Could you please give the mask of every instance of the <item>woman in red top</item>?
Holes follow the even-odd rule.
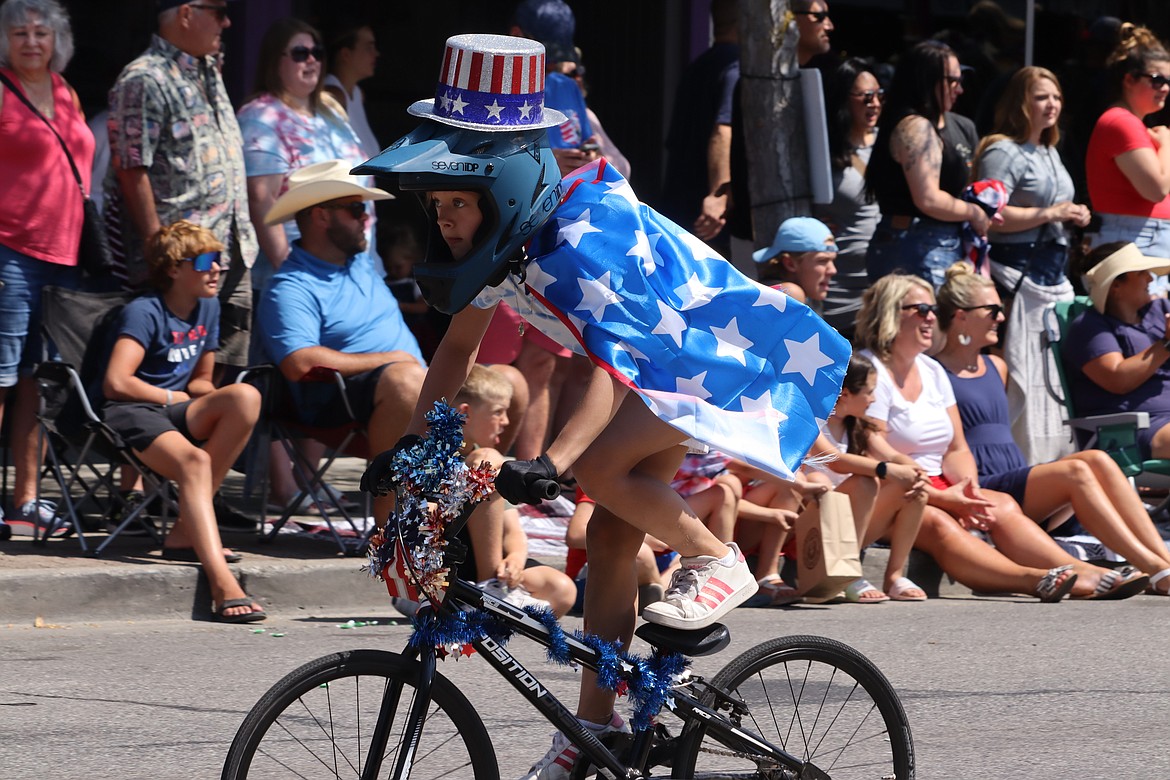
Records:
[[[1092,247],[1116,241],[1133,242],[1147,256],[1170,257],[1170,129],[1163,125],[1147,128],[1141,119],[1163,109],[1170,91],[1170,53],[1148,29],[1127,27],[1122,32],[1123,40],[1108,62],[1118,96],[1115,102],[1098,119],[1088,145],[1086,157],[1086,177],[1093,212],[1100,216],[1100,229],[1087,234]]]
[[[56,515],[52,503],[35,499],[38,467],[35,416],[38,395],[30,369],[43,358],[40,331],[41,288],[48,285],[77,287],[77,260],[83,217],[83,198],[55,130],[67,145],[88,193],[95,143],[86,124],[75,92],[59,74],[72,56],[73,46],[68,18],[57,0],[7,0],[0,8],[0,73],[32,103],[53,129],[6,86],[0,86],[0,204],[0,321],[0,420],[10,392],[15,386],[12,437],[15,466],[12,529],[0,522],[0,534],[30,533],[36,522],[53,523]]]

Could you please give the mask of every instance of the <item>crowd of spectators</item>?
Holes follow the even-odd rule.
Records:
[[[1067,357],[1071,392],[1084,412],[1149,411],[1139,442],[1144,457],[1170,457],[1170,319],[1164,282],[1170,259],[1170,129],[1142,122],[1163,109],[1170,90],[1170,53],[1147,29],[1117,24],[1105,70],[1111,101],[1089,132],[1083,164],[1089,203],[1083,203],[1060,151],[1063,86],[1051,70],[1027,66],[1004,79],[988,135],[957,112],[966,73],[958,51],[937,39],[912,46],[892,68],[856,58],[831,60],[831,12],[825,0],[793,3],[800,64],[824,68],[834,200],[782,224],[773,240],[746,260],[730,238],[747,213],[744,169],[734,164],[739,107],[735,1],[713,2],[715,45],[690,68],[682,86],[697,98],[672,118],[667,213],[768,284],[811,306],[856,346],[841,396],[794,484],[716,454],[687,460],[673,485],[716,538],[748,552],[761,588],[755,606],[790,604],[808,584],[791,577],[795,520],[812,496],[831,489],[849,496],[860,548],[883,542],[891,550],[880,588],[861,578],[842,593],[854,603],[924,600],[927,593],[907,576],[912,547],[929,554],[947,574],[977,591],[1032,594],[1044,601],[1170,593],[1170,552],[1140,498],[1106,452],[1077,449],[1061,431],[1061,409],[1038,389],[1047,359],[1038,335],[1045,306],[1087,290],[1093,306],[1072,324]],[[180,518],[164,549],[189,551],[208,572],[216,617],[237,623],[265,615],[233,578],[215,521],[229,512],[215,493],[258,418],[258,397],[231,380],[245,364],[272,362],[289,385],[297,415],[308,425],[338,425],[339,392],[367,428],[373,452],[389,449],[406,427],[445,321],[426,306],[410,272],[430,243],[403,224],[376,224],[374,201],[393,197],[348,171],[381,150],[367,120],[360,82],[372,75],[379,51],[370,26],[348,18],[321,32],[297,18],[277,20],[262,37],[253,95],[236,111],[223,88],[221,34],[231,23],[227,0],[159,0],[158,31],[145,52],[126,66],[109,95],[104,217],[121,261],[121,286],[147,291],[123,313],[103,387],[105,413],[147,465],[180,484]],[[109,287],[77,266],[86,197],[93,189],[95,142],[75,94],[61,76],[73,48],[68,19],[57,0],[4,0],[0,13],[0,333],[0,415],[10,417],[15,489],[0,535],[61,526],[53,503],[38,498],[35,363],[55,356],[40,339],[39,304],[43,286]],[[455,403],[467,414],[468,461],[538,458],[579,396],[587,365],[501,304],[476,359],[481,363]],[[540,39],[548,51],[547,102],[570,120],[548,131],[562,175],[604,155],[628,173],[629,166],[585,102],[584,68],[568,6],[558,0],[525,0],[513,19],[512,34]],[[569,576],[531,566],[517,512],[496,496],[473,519],[468,574],[519,601],[539,599],[564,615],[583,586],[581,553],[572,553]],[[678,556],[649,536],[637,560],[643,601],[659,598]],[[1053,539],[1072,521],[1098,538],[1125,566],[1079,560]],[[276,446],[268,477],[278,504],[290,501],[302,486]],[[1001,181],[1006,203],[989,211],[969,190],[979,180]],[[593,503],[577,489],[569,546],[579,545]],[[199,335],[189,351],[164,348],[167,333]],[[344,385],[308,382],[322,366],[339,372]],[[990,244],[986,265],[967,263],[974,240]],[[324,446],[302,441],[302,454],[314,463]]]

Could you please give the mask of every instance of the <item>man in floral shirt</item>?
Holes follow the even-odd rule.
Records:
[[[249,216],[241,133],[219,71],[220,34],[231,22],[227,15],[227,0],[201,0],[197,2],[158,0],[159,30],[147,50],[124,69],[110,93],[109,130],[111,161],[108,210],[122,239],[129,286],[138,287],[147,277],[141,242],[163,226],[184,219],[208,228],[227,248],[220,259],[221,345],[216,357],[218,375],[225,366],[242,366],[247,364],[252,301],[249,271],[259,249]]]

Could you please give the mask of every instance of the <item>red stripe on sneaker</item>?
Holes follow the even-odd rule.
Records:
[[[704,590],[711,587],[721,590],[726,595],[730,595],[734,590],[733,588],[724,582],[715,578],[710,578],[704,586]]]
[[[722,600],[723,599],[715,600],[707,597],[700,593],[694,600],[697,603],[712,609],[714,609],[718,607]]]

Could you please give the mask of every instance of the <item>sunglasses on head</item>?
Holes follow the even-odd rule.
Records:
[[[292,61],[299,64],[307,62],[311,55],[317,62],[323,62],[326,53],[324,47],[320,45],[316,45],[310,47],[299,45],[293,47],[286,52]]]
[[[1002,304],[989,304],[984,305],[965,307],[958,307],[963,311],[974,311],[983,309],[987,310],[993,320],[998,318],[1005,310]]]
[[[1148,79],[1153,89],[1161,89],[1170,85],[1170,77],[1159,74],[1149,73],[1141,73],[1140,77]]]
[[[938,311],[937,304],[918,303],[916,304],[904,305],[900,307],[902,311],[913,310],[918,317],[925,319],[931,314],[937,315]]]
[[[205,11],[214,15],[219,23],[226,20],[228,16],[228,8],[225,6],[217,6],[204,4],[188,3],[189,7]]]
[[[822,23],[829,17],[829,13],[826,11],[820,11],[803,10],[799,11],[794,11],[794,13],[809,17],[814,23]]]
[[[366,207],[364,201],[356,201],[342,204],[322,204],[321,207],[331,210],[342,210],[348,212],[354,220],[361,219],[366,213]]]
[[[191,262],[194,271],[202,273],[207,272],[212,270],[213,265],[217,264],[221,255],[220,251],[212,251],[203,253],[191,258],[183,258],[178,262]]]
[[[855,92],[850,93],[852,96],[861,98],[864,104],[867,105],[871,104],[875,100],[881,102],[884,100],[885,90],[880,88],[876,90],[872,90]]]

